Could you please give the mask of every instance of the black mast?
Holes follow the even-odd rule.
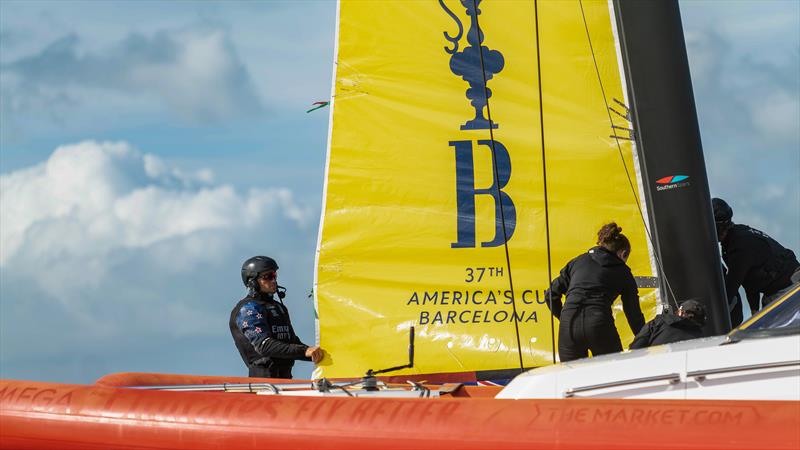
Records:
[[[614,0],[614,5],[631,109],[640,166],[651,226],[654,250],[661,263],[660,281],[662,298],[670,305],[695,298],[707,307],[708,319],[705,330],[707,334],[723,334],[731,329],[703,154],[680,14],[677,0]]]

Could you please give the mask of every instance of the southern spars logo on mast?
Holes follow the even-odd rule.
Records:
[[[476,248],[476,213],[475,200],[478,195],[492,196],[495,206],[495,217],[491,218],[495,226],[494,238],[480,242],[481,247],[494,247],[503,245],[512,237],[516,224],[516,211],[512,199],[503,189],[509,182],[511,175],[511,159],[508,151],[502,143],[493,139],[456,139],[449,141],[449,146],[454,148],[455,154],[457,215],[457,241],[450,244],[452,248]],[[469,84],[466,95],[474,111],[474,116],[458,127],[461,131],[484,130],[497,130],[500,125],[491,118],[488,102],[493,92],[486,85],[495,75],[501,72],[505,64],[503,54],[484,45],[485,36],[478,22],[481,11],[478,7],[482,0],[460,0],[471,22],[467,35],[468,46],[459,51],[459,44],[465,30],[459,17],[446,6],[443,0],[439,0],[440,6],[455,22],[459,30],[455,37],[444,31],[445,38],[453,47],[444,47],[445,52],[450,55],[450,70]],[[492,185],[479,187],[475,186],[474,149],[478,145],[488,147],[491,151]]]
[[[685,175],[670,175],[656,180],[656,191],[662,191],[686,187],[690,185],[689,176]]]

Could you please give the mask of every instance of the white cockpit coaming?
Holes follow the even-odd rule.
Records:
[[[789,400],[800,400],[800,335],[743,340],[732,343],[727,336],[717,336],[585,359],[529,371],[513,380],[497,397],[513,399],[536,398],[625,398],[670,399]]]

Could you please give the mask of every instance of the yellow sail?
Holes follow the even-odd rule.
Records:
[[[637,277],[653,277],[644,224],[637,202],[639,195],[631,141],[613,138],[612,124],[627,129],[627,120],[608,111],[606,103],[626,102],[610,7],[608,1],[538,1],[503,0],[343,1],[339,2],[338,35],[325,192],[317,259],[315,293],[320,345],[329,353],[314,376],[348,377],[406,362],[409,327],[416,326],[416,365],[400,374],[457,373],[519,368],[539,366],[553,363],[553,329],[543,293],[566,262],[594,245],[599,226],[612,220],[620,224],[634,247],[628,263]],[[646,319],[655,313],[654,293],[640,289]],[[625,346],[633,339],[624,316],[616,322]]]

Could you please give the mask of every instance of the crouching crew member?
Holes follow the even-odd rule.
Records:
[[[636,336],[629,349],[636,349],[699,338],[704,336],[703,329],[706,319],[705,307],[695,300],[687,300],[680,305],[676,315],[666,313],[657,315],[654,319],[646,324]]]
[[[249,368],[249,377],[280,378],[292,378],[292,369],[295,360],[304,360],[316,363],[322,359],[323,350],[315,346],[308,346],[302,343],[293,330],[288,311],[282,301],[285,290],[277,284],[278,265],[274,259],[263,256],[255,256],[245,261],[241,271],[242,281],[248,289],[248,295],[236,304],[231,313],[229,323],[230,330],[236,346],[245,364]],[[280,299],[280,303],[274,299],[275,293]]]
[[[593,356],[622,351],[621,341],[614,323],[611,306],[617,297],[621,296],[625,315],[634,334],[638,333],[645,323],[640,307],[636,282],[626,262],[631,252],[630,242],[616,223],[608,223],[599,230],[597,246],[571,260],[561,271],[559,276],[553,281],[549,290],[545,292],[545,299],[556,317],[560,319],[558,349],[561,362],[587,357],[590,350]],[[561,296],[566,294],[566,300],[562,308]]]
[[[731,312],[731,322],[733,327],[739,326],[743,319],[742,305],[738,293],[740,285],[744,288],[750,308],[753,314],[778,297],[792,284],[792,276],[797,272],[800,265],[794,253],[764,233],[748,226],[732,222],[733,209],[722,199],[713,198],[712,203],[718,238],[722,248],[722,254],[727,270],[725,277],[725,286]]]

